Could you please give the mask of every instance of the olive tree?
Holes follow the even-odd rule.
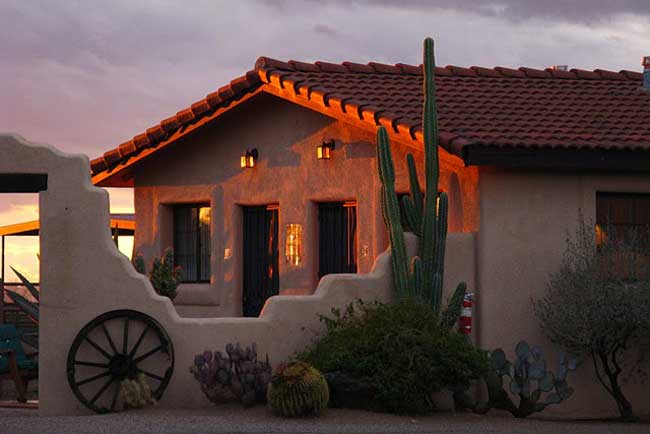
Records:
[[[550,276],[547,291],[544,296],[534,302],[535,312],[547,337],[564,350],[586,362],[592,363],[598,380],[616,402],[622,419],[628,421],[637,420],[632,404],[623,393],[622,380],[645,375],[647,371],[643,358],[643,343],[650,335],[650,261],[647,232],[635,233],[627,228],[603,228],[588,224],[580,217],[575,234],[568,235],[566,249],[559,269]]]

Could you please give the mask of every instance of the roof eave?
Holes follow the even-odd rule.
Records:
[[[467,166],[496,166],[506,168],[533,169],[584,170],[640,172],[650,172],[650,150],[639,147],[624,149],[604,149],[600,148],[586,149],[581,149],[566,147],[545,148],[489,146],[482,145],[478,146],[469,145],[462,148],[463,160]]]
[[[233,101],[230,105],[218,109],[213,113],[200,119],[196,122],[178,130],[165,140],[161,141],[156,147],[148,148],[144,149],[136,155],[132,156],[125,162],[120,164],[114,168],[97,173],[92,178],[93,185],[104,187],[134,187],[134,178],[131,172],[135,165],[136,165],[151,154],[171,145],[183,137],[189,135],[206,124],[257,95],[262,91],[261,87],[244,95],[240,99]]]

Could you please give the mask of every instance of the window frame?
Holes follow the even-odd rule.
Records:
[[[643,213],[639,210],[639,199],[650,202],[650,193],[611,191],[596,191],[595,224],[596,246],[599,250],[610,241],[628,243],[627,234],[622,240],[617,233],[622,228],[625,235],[629,229],[634,233],[633,244],[629,245],[630,249],[627,253],[634,255],[635,264],[632,273],[628,273],[632,268],[619,272],[617,276],[627,279],[647,279],[648,277],[640,276],[636,270],[639,266],[637,261],[650,243],[647,237],[650,233],[650,211]],[[631,202],[624,204],[629,207],[630,221],[624,223],[613,221],[612,217],[614,204],[613,200]],[[645,214],[646,220],[639,217]]]
[[[183,270],[181,284],[203,284],[211,282],[212,270],[211,264],[212,250],[212,210],[210,202],[194,202],[192,203],[177,203],[171,205],[172,211],[172,244],[174,251],[174,267],[180,266],[177,262],[176,247],[176,219],[175,214],[177,209],[197,209],[195,225],[196,233],[196,272],[197,280],[187,280],[185,270]],[[201,265],[201,246],[202,248],[200,233],[200,208],[208,208],[210,211],[210,222],[209,226],[210,236],[210,245],[208,251],[208,274],[209,276],[207,280],[200,278],[202,270]]]

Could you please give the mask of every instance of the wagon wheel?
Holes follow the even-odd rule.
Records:
[[[85,406],[97,413],[105,413],[118,411],[125,408],[119,393],[121,380],[133,379],[141,373],[147,378],[154,398],[159,401],[173,373],[174,361],[173,345],[168,335],[156,320],[140,312],[129,310],[114,310],[101,315],[89,322],[77,335],[69,351],[67,362],[67,378],[74,394]]]

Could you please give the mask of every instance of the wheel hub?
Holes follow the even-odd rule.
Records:
[[[133,363],[133,359],[127,355],[121,354],[115,354],[111,359],[109,363],[109,370],[112,376],[122,379],[129,377],[133,377],[137,366]]]

